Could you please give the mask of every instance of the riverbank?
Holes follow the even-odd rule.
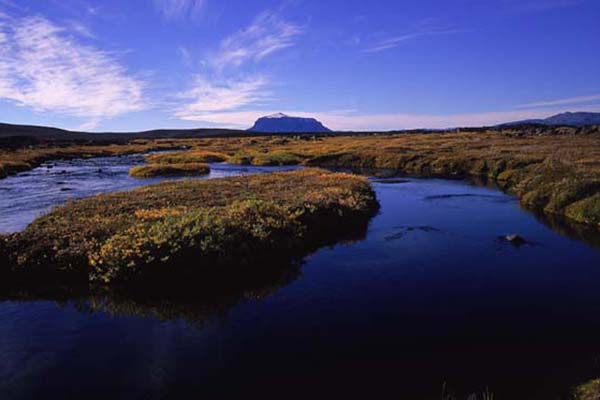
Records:
[[[136,140],[124,145],[90,146],[69,146],[62,148],[29,148],[0,152],[0,177],[33,168],[48,160],[148,152],[152,150],[186,149],[190,151],[147,156],[147,161],[152,164],[174,164],[217,162],[225,161],[236,164],[265,166],[302,165],[327,168],[342,168],[360,171],[369,170],[423,177],[455,178],[468,176],[491,181],[507,192],[516,195],[524,206],[549,215],[564,217],[574,222],[600,228],[600,127],[584,127],[580,128],[523,126],[513,128],[435,133],[411,133],[320,136],[262,136],[194,139]]]
[[[70,160],[80,158],[86,158],[120,156],[156,151],[177,150],[188,148],[194,142],[186,139],[162,139],[160,140],[133,140],[126,144],[80,145],[69,145],[63,144],[59,146],[46,145],[37,147],[29,147],[14,149],[0,149],[0,179],[6,178],[7,176],[33,169],[45,163],[55,160]]]
[[[229,162],[244,164],[263,165],[297,164],[328,168],[367,169],[384,170],[388,172],[423,177],[453,178],[470,176],[490,180],[506,191],[517,196],[523,205],[554,215],[563,216],[573,221],[600,228],[600,127],[586,127],[582,128],[510,129],[482,132],[465,132],[425,134],[391,134],[338,137],[276,137],[209,139],[199,140],[195,148],[229,155]]]
[[[40,276],[49,275],[90,282],[99,285],[138,283],[149,277],[159,279],[186,276],[219,274],[224,271],[235,275],[249,265],[255,266],[267,261],[291,259],[335,239],[365,224],[377,208],[375,194],[366,178],[314,169],[298,171],[200,181],[194,180],[164,182],[127,192],[112,193],[70,202],[37,219],[23,231],[3,237],[0,243],[1,265],[12,266],[8,274]]]

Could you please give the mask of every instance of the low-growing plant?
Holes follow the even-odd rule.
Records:
[[[227,160],[228,156],[225,154],[207,151],[187,151],[185,152],[174,152],[158,154],[152,154],[145,157],[147,161],[152,164],[172,164],[195,163],[203,163],[222,162]]]
[[[130,176],[138,178],[149,178],[165,176],[195,176],[208,174],[210,172],[210,168],[207,164],[197,163],[184,163],[180,164],[152,164],[132,167],[129,172]]]
[[[597,205],[600,189],[600,129],[596,127],[568,128],[532,128],[523,127],[495,130],[479,130],[471,132],[436,133],[414,133],[320,137],[316,140],[307,140],[301,137],[276,138],[272,137],[203,139],[198,146],[204,150],[234,154],[227,161],[240,164],[277,165],[297,162],[308,166],[350,169],[354,171],[392,170],[404,174],[429,177],[457,177],[472,176],[494,181],[502,188],[518,196],[524,206],[540,209],[547,213],[561,215],[582,223],[596,225],[600,218],[600,211]]]
[[[253,165],[262,166],[278,166],[297,165],[301,163],[302,159],[296,155],[292,153],[280,151],[273,151],[275,152],[264,153],[260,153],[253,158],[251,162]]]
[[[573,396],[573,400],[600,400],[600,379],[595,379],[579,386],[575,390]]]
[[[98,157],[117,156],[141,153],[145,153],[155,150],[171,150],[180,148],[189,145],[190,141],[189,139],[145,140],[141,141],[135,140],[129,143],[122,144],[90,145],[68,145],[59,146],[41,145],[37,147],[29,147],[10,150],[6,150],[0,149],[0,163],[3,167],[5,175],[9,175],[29,170],[38,166],[45,162],[61,159],[87,158]]]
[[[23,231],[8,236],[0,255],[7,259],[13,273],[67,273],[88,279],[96,285],[140,281],[137,277],[152,275],[176,276],[180,274],[209,274],[228,267],[233,275],[240,268],[259,268],[262,260],[287,259],[363,225],[378,207],[374,193],[367,178],[313,169],[299,171],[209,180],[168,181],[127,192],[112,193],[70,202],[37,219]]]
[[[71,146],[63,148],[41,148],[0,151],[0,160],[6,175],[35,167],[41,162],[53,159],[120,154],[187,147],[190,151],[149,156],[150,162],[181,163],[227,159],[230,163],[264,165],[285,165],[298,163],[309,166],[341,168],[357,171],[390,170],[409,175],[458,178],[468,175],[497,182],[498,186],[516,195],[524,206],[539,209],[549,214],[564,216],[586,224],[595,224],[600,218],[600,213],[595,205],[600,188],[596,185],[600,180],[600,127],[571,128],[509,127],[488,130],[484,129],[438,133],[398,133],[325,136],[321,137],[293,136],[275,136],[155,140],[124,145],[92,146]]]

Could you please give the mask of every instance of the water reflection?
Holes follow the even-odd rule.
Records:
[[[144,281],[136,285],[118,288],[98,288],[88,286],[86,282],[67,280],[42,280],[33,276],[3,276],[0,282],[0,302],[17,301],[21,302],[36,301],[54,301],[60,305],[71,304],[79,311],[86,313],[102,312],[112,316],[131,316],[164,320],[183,320],[197,327],[201,327],[208,321],[225,314],[243,300],[263,300],[300,277],[304,259],[319,249],[340,244],[355,244],[365,239],[369,224],[369,217],[351,226],[345,225],[346,231],[329,230],[300,254],[295,254],[291,260],[284,261],[279,258],[264,262],[259,265],[239,267],[232,266],[225,269],[202,274],[171,277],[167,275],[153,277],[145,276]]]
[[[554,231],[565,237],[582,242],[596,249],[600,249],[600,230],[594,228],[587,225],[574,222],[559,215],[548,214],[538,209],[525,208],[535,216],[537,220],[551,228]]]

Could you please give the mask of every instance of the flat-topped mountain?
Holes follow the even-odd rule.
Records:
[[[565,112],[543,119],[533,119],[511,122],[502,125],[538,124],[553,126],[561,125],[566,126],[600,125],[600,113],[586,112]]]
[[[275,114],[259,118],[249,130],[254,132],[275,133],[305,133],[330,132],[330,130],[317,120],[313,118],[306,118],[289,116],[282,113]]]

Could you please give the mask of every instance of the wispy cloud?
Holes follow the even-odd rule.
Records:
[[[0,18],[0,98],[40,111],[49,111],[64,115],[69,115],[97,120],[143,109],[146,105],[142,97],[142,93],[145,86],[144,81],[132,75],[109,53],[79,43],[63,28],[42,17],[28,17],[24,18]]]
[[[367,53],[373,53],[388,50],[394,48],[407,41],[423,37],[429,36],[446,35],[467,32],[462,29],[458,29],[442,24],[435,18],[427,18],[416,23],[413,30],[402,34],[389,36],[377,40],[363,51]]]
[[[19,5],[12,0],[0,0],[0,5],[2,5],[16,10],[23,11],[27,9],[21,5]]]
[[[231,66],[238,67],[242,64],[248,61],[259,62],[269,55],[293,45],[295,37],[302,33],[303,29],[300,26],[282,19],[279,15],[270,11],[266,11],[257,16],[249,26],[233,35],[223,40],[217,53],[210,60],[213,65],[218,68],[223,68]]]
[[[594,94],[592,95],[575,97],[544,101],[523,104],[516,106],[519,108],[534,108],[541,107],[556,106],[576,104],[580,104],[593,102],[600,101],[600,94]]]
[[[164,19],[169,21],[189,17],[194,18],[199,16],[205,5],[205,0],[154,0],[154,4]]]
[[[227,112],[240,109],[251,105],[256,106],[264,103],[271,98],[269,88],[271,79],[260,74],[242,74],[242,65],[250,63],[259,63],[270,56],[293,45],[295,37],[302,33],[302,27],[285,20],[276,13],[266,11],[257,16],[249,26],[224,39],[215,51],[206,60],[204,71],[196,75],[192,87],[178,97],[187,101],[175,109],[175,115],[183,120],[204,121],[211,113]]]
[[[262,77],[257,77],[241,80],[231,80],[220,82],[211,81],[200,75],[195,78],[194,87],[188,92],[181,95],[181,97],[187,99],[191,102],[179,108],[176,112],[176,116],[185,120],[202,120],[209,114],[213,112],[221,112],[225,110],[233,110],[251,104],[256,104],[267,99],[269,94],[266,90],[268,81]]]
[[[89,27],[82,23],[78,21],[74,20],[70,20],[66,22],[68,26],[72,31],[80,36],[85,37],[91,39],[95,39],[96,37]]]

